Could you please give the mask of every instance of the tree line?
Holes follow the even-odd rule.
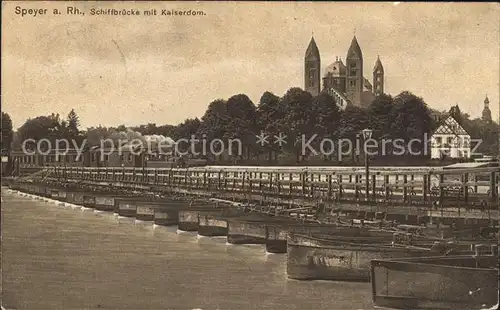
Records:
[[[226,157],[207,155],[209,161],[227,164],[238,163],[294,164],[306,161],[335,162],[335,155],[317,156],[300,153],[302,146],[298,141],[302,136],[317,137],[312,144],[316,147],[323,137],[334,140],[345,139],[355,140],[363,129],[368,128],[373,129],[373,139],[400,139],[406,142],[415,139],[423,141],[425,135],[430,136],[439,123],[438,117],[452,114],[474,138],[483,140],[477,151],[493,155],[498,154],[498,124],[478,119],[471,119],[456,106],[449,111],[437,111],[430,108],[422,98],[407,91],[402,92],[394,97],[386,94],[379,95],[368,107],[362,108],[350,104],[343,110],[338,107],[333,97],[326,93],[315,96],[299,88],[291,88],[281,97],[269,92],[264,92],[258,103],[254,104],[247,95],[237,94],[226,100],[218,99],[211,102],[201,118],[188,119],[177,125],[159,125],[152,123],[129,128],[123,125],[116,127],[92,127],[81,131],[78,116],[74,110],[70,111],[65,119],[56,114],[29,119],[13,134],[9,115],[2,112],[2,149],[20,148],[21,142],[29,138],[39,140],[43,138],[53,141],[57,139],[71,139],[80,143],[85,139],[87,146],[98,145],[100,140],[131,130],[139,135],[162,135],[176,140],[193,136],[211,141],[215,139],[226,141],[230,139],[238,139],[242,142],[243,152],[238,156]],[[256,144],[256,136],[262,132],[272,137],[281,133],[287,136],[286,144],[279,146],[270,139],[269,143],[263,146]],[[348,164],[356,164],[359,160],[353,153]]]

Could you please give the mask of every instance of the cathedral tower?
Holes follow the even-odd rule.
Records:
[[[484,108],[482,114],[482,119],[485,121],[491,122],[492,120],[491,110],[489,108],[489,100],[487,96],[486,97],[484,101]]]
[[[320,92],[320,84],[321,79],[320,64],[321,63],[320,58],[319,50],[313,37],[312,37],[308,47],[305,54],[304,64],[305,64],[304,78],[305,80],[304,89],[310,93],[314,96],[317,96]]]
[[[346,87],[346,93],[349,100],[355,105],[361,105],[361,93],[363,90],[364,77],[363,76],[363,61],[361,49],[355,36],[354,36],[348,51],[346,59],[347,72]]]
[[[373,71],[373,93],[374,93],[376,97],[384,93],[384,69],[379,57],[378,55]]]

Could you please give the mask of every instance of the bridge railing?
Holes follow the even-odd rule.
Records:
[[[273,195],[284,195],[292,197],[320,197],[328,199],[336,199],[382,201],[401,200],[405,202],[446,204],[446,202],[483,203],[489,204],[498,202],[500,168],[496,167],[441,170],[443,169],[414,170],[410,169],[370,171],[366,181],[366,171],[350,169],[330,170],[308,169],[300,168],[276,169],[259,167],[240,169],[218,167],[176,168],[95,167],[55,167],[49,167],[57,178],[95,181],[131,183],[191,189],[198,189],[255,193],[263,193]]]

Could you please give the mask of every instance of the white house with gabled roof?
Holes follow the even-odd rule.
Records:
[[[467,131],[459,123],[452,115],[448,115],[441,123],[431,136],[431,159],[442,159],[446,157],[451,158],[469,158],[471,155],[471,137]]]

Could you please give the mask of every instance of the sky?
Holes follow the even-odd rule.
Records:
[[[20,126],[29,118],[57,113],[65,117],[72,108],[76,110],[83,128],[94,126],[132,126],[149,123],[176,124],[187,118],[201,117],[211,101],[242,93],[248,95],[256,105],[264,91],[270,91],[281,97],[290,87],[303,87],[304,54],[313,33],[320,51],[322,70],[339,56],[344,60],[354,33],[363,51],[365,77],[372,81],[372,70],[378,54],[385,68],[385,92],[394,95],[407,90],[423,98],[431,108],[446,110],[457,103],[462,111],[474,117],[480,117],[485,96],[489,97],[493,118],[497,120],[499,113],[500,6],[496,3],[388,3],[234,2],[215,3],[207,2],[96,2],[90,3],[2,2],[2,110],[12,117],[14,129]],[[91,16],[91,8],[137,9],[141,16]],[[205,16],[160,16],[162,10],[203,10]],[[26,16],[16,15],[16,7],[27,9],[47,9],[46,15]],[[79,8],[85,15],[65,15],[67,6]],[[156,8],[158,16],[143,16],[142,11]],[[52,15],[54,8],[61,10],[64,14]]]

